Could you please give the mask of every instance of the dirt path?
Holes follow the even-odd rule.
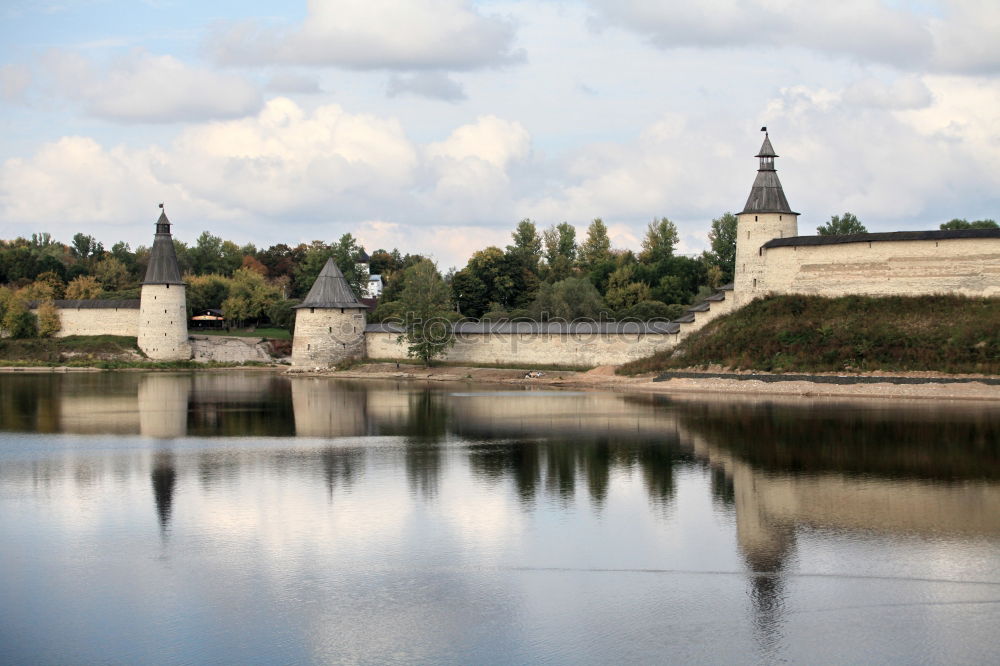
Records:
[[[757,396],[775,395],[810,397],[822,397],[1000,401],[1000,377],[953,376],[930,373],[871,373],[859,375],[843,375],[827,374],[783,376],[743,373],[674,373],[662,378],[656,375],[625,377],[614,374],[615,366],[602,366],[586,372],[544,371],[541,376],[528,378],[526,370],[442,366],[429,368],[403,364],[373,363],[356,367],[346,371],[321,373],[333,377],[407,379],[428,381],[505,383],[515,385],[672,394],[735,394]]]

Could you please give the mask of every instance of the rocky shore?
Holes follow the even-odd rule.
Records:
[[[602,366],[586,372],[560,371],[543,371],[532,376],[525,370],[445,366],[426,368],[414,365],[387,363],[369,363],[341,371],[331,371],[318,374],[342,378],[419,380],[433,382],[479,382],[508,384],[529,387],[564,388],[671,394],[734,394],[756,396],[780,396],[941,400],[967,400],[1000,401],[1000,378],[969,375],[946,375],[928,372],[906,373],[821,374],[787,376],[759,373],[698,372],[694,371],[629,377],[616,375],[614,366]]]

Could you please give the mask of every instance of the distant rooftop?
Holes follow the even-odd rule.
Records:
[[[966,229],[962,230],[908,231],[865,233],[829,236],[801,236],[773,239],[764,244],[764,248],[795,246],[812,246],[867,242],[896,241],[913,241],[959,239],[1000,238],[1000,229]]]
[[[680,328],[677,323],[664,321],[642,322],[637,321],[605,322],[590,321],[560,322],[519,321],[509,322],[470,322],[457,322],[453,327],[454,332],[459,335],[506,334],[531,335],[540,334],[565,335],[605,335],[610,334],[619,335],[676,334]],[[373,323],[366,326],[366,332],[402,333],[406,331],[397,324],[389,323]]]
[[[140,299],[57,299],[53,301],[55,307],[62,309],[140,309]],[[28,303],[28,308],[37,308],[42,301],[35,300]]]

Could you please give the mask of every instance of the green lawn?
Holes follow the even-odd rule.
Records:
[[[275,328],[261,328],[252,329],[232,329],[228,331],[224,329],[189,329],[189,335],[209,335],[224,336],[253,337],[273,339],[291,339],[291,334],[287,329]]]

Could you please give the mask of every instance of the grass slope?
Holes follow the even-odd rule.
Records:
[[[104,335],[100,336],[73,336],[49,338],[9,339],[0,339],[0,360],[8,362],[47,365],[61,362],[69,358],[94,361],[138,355],[139,351],[136,337]]]
[[[933,371],[947,373],[1000,374],[1000,298],[975,298],[952,295],[901,297],[877,297],[855,296],[832,298],[815,296],[789,295],[760,298],[739,310],[712,321],[673,349],[623,366],[621,374],[637,374],[689,367],[717,365],[733,369],[778,372],[805,371]]]
[[[140,369],[200,369],[218,367],[260,366],[265,364],[256,362],[238,363],[225,362],[167,361],[145,360],[137,345],[137,337],[103,335],[99,336],[71,336],[52,338],[12,339],[0,339],[0,365],[15,367],[49,367],[53,366],[90,367],[105,369],[135,368]]]

